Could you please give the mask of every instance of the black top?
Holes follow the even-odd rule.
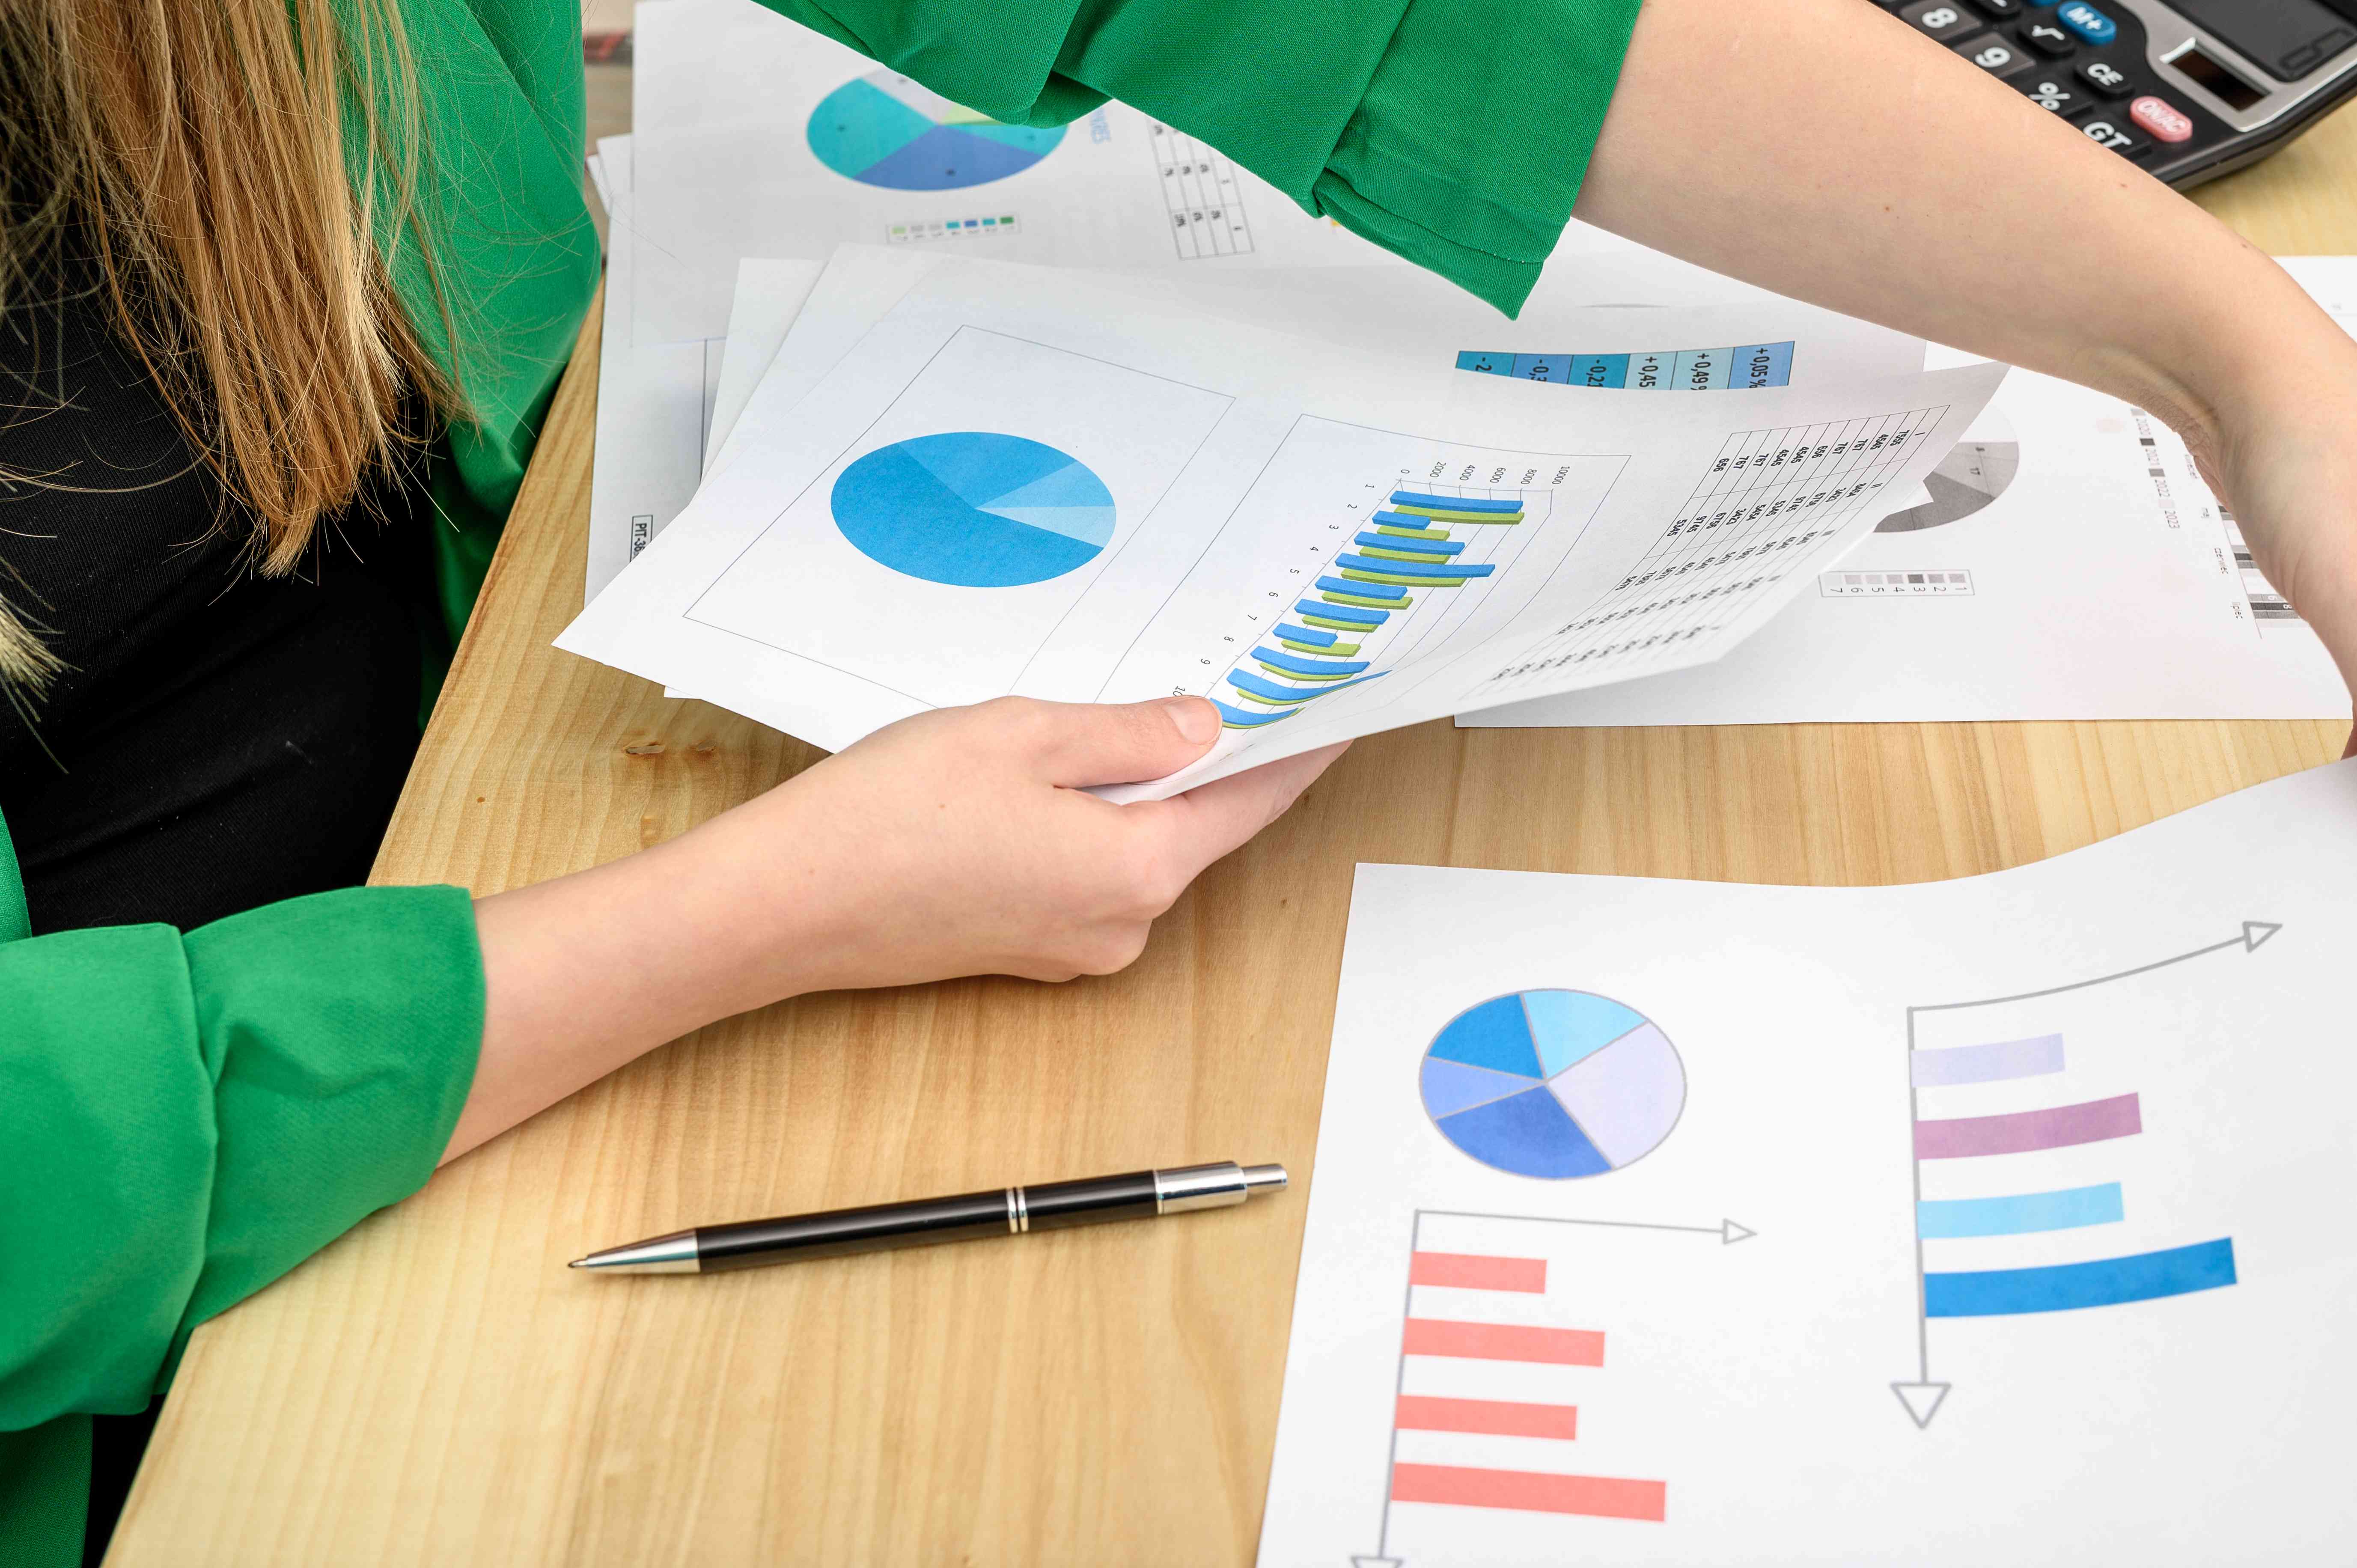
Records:
[[[0,804],[20,860],[35,932],[156,920],[188,929],[264,903],[363,881],[416,743],[428,523],[399,495],[382,523],[359,510],[320,524],[323,540],[296,577],[260,579],[246,565],[253,522],[199,460],[135,354],[116,338],[84,268],[67,266],[50,286],[15,290],[0,320],[0,596],[70,667],[40,700],[0,701]]]

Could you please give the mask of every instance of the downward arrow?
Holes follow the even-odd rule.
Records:
[[[1890,1387],[1920,1429],[1927,1427],[1951,1389],[1949,1382],[1893,1382]]]

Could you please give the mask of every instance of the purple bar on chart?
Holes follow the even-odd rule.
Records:
[[[2133,1093],[2108,1099],[2021,1112],[1960,1119],[1920,1120],[1914,1125],[1916,1158],[1940,1159],[2018,1153],[2082,1144],[2136,1134],[2141,1132],[2139,1099]]]
[[[1915,1050],[1910,1057],[1910,1081],[1917,1087],[1943,1086],[1996,1081],[2054,1073],[2064,1069],[2063,1036],[2057,1034],[2016,1040]]]

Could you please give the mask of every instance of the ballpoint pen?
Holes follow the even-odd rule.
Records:
[[[572,1268],[631,1273],[703,1273],[1135,1219],[1243,1204],[1254,1191],[1282,1189],[1289,1181],[1282,1165],[1218,1163],[985,1191],[824,1212],[698,1227],[597,1251],[570,1262]]]

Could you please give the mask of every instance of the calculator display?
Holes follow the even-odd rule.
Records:
[[[2317,0],[2169,0],[2172,8],[2283,81],[2299,81],[2357,41],[2357,20]]]

